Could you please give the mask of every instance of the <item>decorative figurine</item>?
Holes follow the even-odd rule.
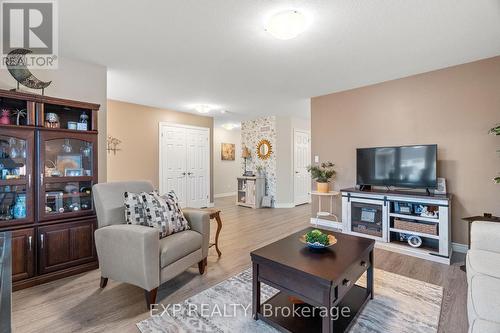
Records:
[[[45,127],[50,128],[59,128],[60,126],[59,118],[57,114],[55,113],[47,113],[45,119]]]
[[[88,122],[89,116],[84,112],[80,115],[80,119],[77,125],[77,129],[79,130],[84,131],[88,130]]]
[[[10,111],[7,109],[2,109],[1,111],[0,124],[5,125],[10,125]]]
[[[52,81],[44,82],[35,77],[25,65],[27,62],[25,58],[26,54],[31,54],[32,50],[22,48],[18,49],[15,49],[8,53],[7,58],[7,68],[10,74],[14,77],[17,82],[17,90],[19,90],[19,83],[29,88],[34,89],[42,89],[42,95],[44,95],[44,89],[50,85]]]

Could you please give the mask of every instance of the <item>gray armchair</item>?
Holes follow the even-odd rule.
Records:
[[[109,278],[118,281],[132,284],[144,288],[148,309],[156,300],[157,290],[159,286],[197,263],[200,274],[204,273],[207,263],[210,229],[209,213],[202,210],[192,209],[183,209],[184,214],[192,229],[184,231],[159,239],[158,229],[137,225],[125,224],[124,199],[124,192],[150,192],[154,189],[151,183],[146,181],[129,181],[97,184],[93,186],[93,194],[98,222],[98,228],[95,232],[95,239],[101,274],[101,288],[105,287]]]

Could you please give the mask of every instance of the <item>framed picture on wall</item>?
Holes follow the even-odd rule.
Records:
[[[221,143],[221,160],[232,161],[236,160],[235,159],[235,144],[227,143]]]

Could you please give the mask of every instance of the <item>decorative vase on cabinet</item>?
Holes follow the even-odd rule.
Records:
[[[17,194],[16,198],[16,202],[13,208],[13,215],[15,219],[22,219],[26,218],[26,195],[24,194]]]

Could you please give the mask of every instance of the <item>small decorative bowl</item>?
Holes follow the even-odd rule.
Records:
[[[319,249],[324,249],[332,246],[337,243],[337,239],[332,235],[328,234],[329,243],[330,244],[326,246],[318,242],[312,243],[306,241],[306,235],[302,235],[299,239],[299,241],[308,246],[309,248],[318,250]]]

